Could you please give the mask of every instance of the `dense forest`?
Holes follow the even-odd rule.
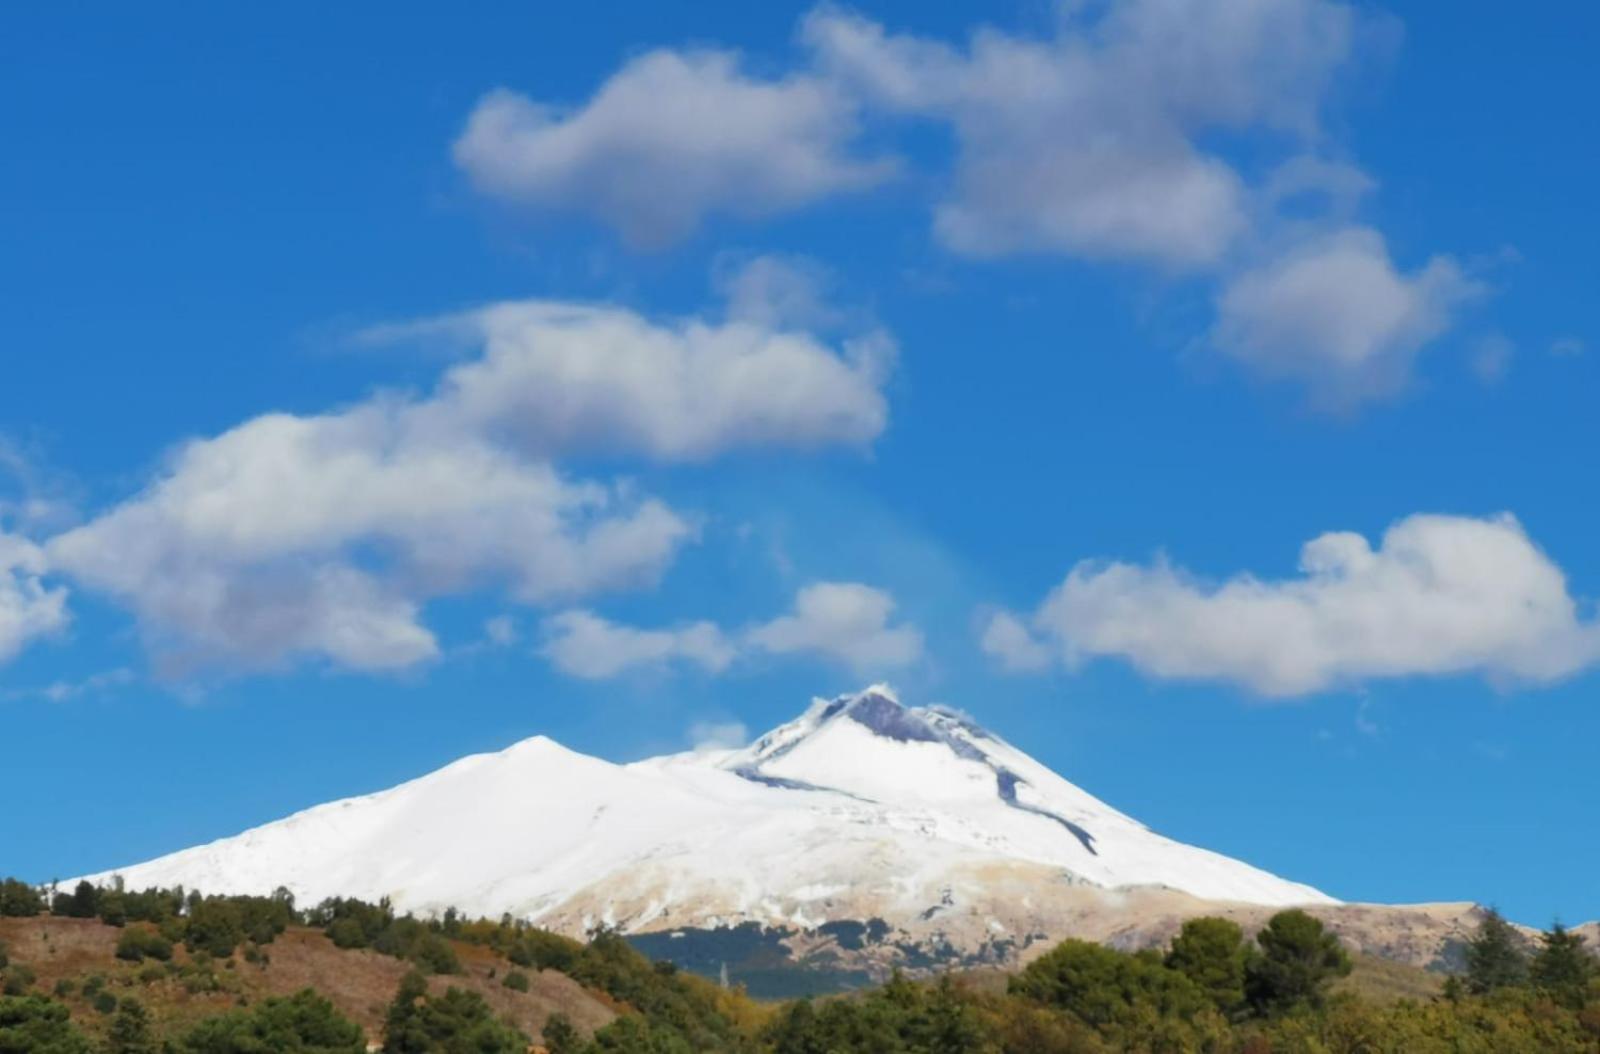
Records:
[[[1466,949],[1465,970],[1428,998],[1382,998],[1338,986],[1353,963],[1334,935],[1304,911],[1283,910],[1255,935],[1222,918],[1190,919],[1166,949],[1129,953],[1073,939],[1063,942],[1009,978],[975,975],[912,980],[899,975],[871,990],[822,999],[767,1004],[640,954],[616,933],[601,929],[581,943],[515,921],[399,916],[387,905],[337,898],[302,910],[285,890],[268,897],[214,896],[178,889],[133,891],[80,884],[72,891],[40,890],[17,880],[0,880],[0,922],[24,920],[105,931],[108,962],[44,983],[34,947],[0,948],[0,1054],[359,1054],[373,1044],[392,1054],[498,1054],[542,1049],[554,1054],[747,1052],[751,1054],[1054,1054],[1122,1051],[1307,1052],[1600,1052],[1600,964],[1580,937],[1556,925],[1534,942],[1491,911]],[[315,984],[289,994],[251,998],[249,971],[266,971],[281,942],[299,937],[356,962],[389,962],[397,980],[365,1028]],[[604,1002],[606,1023],[588,1028],[560,1011],[542,1013],[538,1028],[523,1029],[482,994],[490,981],[512,999],[553,979]],[[178,1012],[192,998],[228,1008],[199,1015]],[[53,931],[39,927],[36,939],[48,946]]]

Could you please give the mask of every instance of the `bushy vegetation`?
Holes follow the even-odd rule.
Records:
[[[1491,910],[1464,951],[1465,970],[1436,997],[1377,1004],[1336,986],[1352,964],[1336,937],[1305,911],[1281,911],[1254,935],[1219,917],[1189,920],[1166,949],[1129,953],[1082,941],[1064,941],[998,987],[950,977],[917,982],[898,975],[869,992],[765,1007],[664,962],[650,962],[617,933],[604,929],[579,942],[512,920],[464,920],[452,911],[435,920],[396,915],[389,904],[337,898],[300,912],[285,891],[270,897],[212,897],[184,891],[85,887],[45,897],[20,883],[0,881],[0,901],[13,916],[50,912],[120,925],[116,955],[136,967],[57,981],[54,1000],[36,991],[33,971],[0,953],[0,1053],[93,1054],[351,1054],[366,1047],[362,1031],[315,991],[245,1006],[234,952],[243,945],[245,963],[266,964],[265,946],[292,924],[317,927],[339,948],[367,948],[414,964],[389,1005],[380,1039],[390,1054],[496,1054],[526,1051],[530,1041],[468,986],[431,990],[428,975],[461,973],[458,944],[476,944],[502,957],[485,974],[513,993],[530,992],[537,971],[556,970],[601,994],[622,1013],[590,1038],[559,1013],[545,1022],[540,1039],[551,1054],[1107,1054],[1114,1051],[1351,1054],[1370,1052],[1600,1052],[1600,964],[1578,935],[1557,925],[1534,942]],[[237,996],[240,1008],[163,1032],[141,1002],[114,992],[137,983],[178,983],[188,993]],[[76,1024],[63,1000],[87,1009]]]
[[[93,1048],[85,1035],[72,1023],[66,1007],[43,996],[31,995],[26,997],[0,996],[0,1054],[91,1054]]]
[[[403,979],[385,1020],[383,1054],[521,1054],[529,1048],[529,1040],[511,1026],[497,1019],[481,996],[465,989],[450,987],[443,995],[429,996],[425,977],[414,971]]]
[[[264,1054],[268,1052],[294,1052],[298,1054],[365,1054],[366,1042],[360,1027],[341,1015],[328,1000],[308,988],[289,998],[269,998],[255,1007],[207,1018],[181,1036],[172,1047],[173,1054]]]

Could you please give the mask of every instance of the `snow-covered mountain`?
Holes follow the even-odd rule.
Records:
[[[880,920],[897,932],[967,950],[1063,936],[1091,890],[1099,899],[1167,894],[1246,905],[1335,904],[1331,897],[1227,857],[1167,839],[1095,798],[955,711],[904,707],[887,687],[875,686],[856,694],[815,702],[804,714],[739,750],[690,752],[619,765],[571,751],[542,736],[522,741],[499,753],[471,756],[388,791],[322,805],[229,838],[117,871],[131,887],[180,884],[210,892],[265,893],[284,885],[304,904],[335,895],[391,899],[399,909],[428,913],[454,906],[471,915],[520,917],[579,935],[601,921],[629,932],[732,926],[748,922],[800,931],[847,920]]]

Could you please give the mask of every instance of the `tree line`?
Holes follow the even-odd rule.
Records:
[[[289,925],[313,926],[341,948],[368,948],[412,963],[385,1015],[381,1049],[396,1054],[525,1052],[534,1038],[553,1054],[1108,1054],[1113,1051],[1344,1054],[1372,1052],[1600,1052],[1600,965],[1580,936],[1556,924],[1533,942],[1491,910],[1464,949],[1464,970],[1448,978],[1437,998],[1379,1003],[1336,988],[1353,964],[1335,935],[1303,910],[1282,910],[1251,936],[1227,918],[1191,918],[1165,948],[1129,952],[1079,940],[1064,941],[1001,984],[956,975],[920,982],[899,975],[864,993],[762,1005],[664,962],[650,962],[617,933],[603,929],[578,942],[511,918],[467,920],[454,911],[426,919],[397,914],[389,903],[337,898],[300,910],[285,890],[266,897],[216,897],[191,891],[77,887],[69,892],[41,890],[10,880],[0,881],[0,915],[59,914],[123,925],[118,958],[163,962],[179,943],[199,958],[258,952]],[[61,1001],[31,989],[0,948],[0,1054],[262,1054],[269,1051],[338,1054],[366,1049],[361,1030],[313,990],[207,1018],[171,1035],[155,1036],[148,1011],[136,1000],[96,992],[95,1008],[109,1017],[93,1042]],[[529,971],[556,970],[609,997],[625,1013],[589,1038],[558,1014],[533,1038],[495,1016],[480,995],[462,986],[431,992],[425,975],[460,973],[456,942],[486,946],[508,963],[502,984],[526,992]]]

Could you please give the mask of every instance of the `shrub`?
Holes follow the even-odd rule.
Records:
[[[470,1051],[476,1054],[524,1054],[529,1041],[511,1026],[495,1018],[486,1002],[476,993],[451,986],[442,996],[428,996],[425,977],[413,971],[403,979],[386,1017],[383,1050],[387,1054],[432,1054],[436,1051]]]
[[[0,1051],[34,1054],[89,1054],[93,1049],[87,1039],[71,1022],[68,1009],[61,1004],[40,996],[0,997]]]
[[[118,999],[109,992],[101,991],[93,998],[92,1005],[95,1010],[102,1014],[110,1014],[118,1007]]]
[[[148,958],[165,961],[172,957],[172,943],[156,931],[140,927],[130,927],[123,930],[118,940],[115,951],[116,957],[127,961],[138,962]]]
[[[1145,957],[1128,955],[1092,942],[1067,939],[1010,981],[1009,992],[1070,1012],[1092,1026],[1126,1023],[1144,1015],[1191,1017],[1210,1004],[1206,994],[1187,977]]]
[[[452,946],[442,937],[431,933],[424,935],[413,943],[407,958],[429,973],[438,974],[456,974],[461,972],[460,963]]]
[[[158,1046],[152,1033],[148,1011],[137,1001],[130,998],[121,1000],[107,1030],[106,1054],[157,1054]]]
[[[543,1026],[541,1035],[549,1054],[578,1054],[582,1043],[581,1036],[566,1015],[556,1011],[549,1016]]]
[[[301,1054],[364,1054],[367,1045],[360,1027],[341,1015],[330,1001],[308,989],[288,998],[268,998],[249,1010],[237,1010],[201,1021],[171,1046],[175,1054],[252,1054],[256,1052],[291,1051]]]
[[[9,967],[6,973],[2,990],[6,996],[22,996],[33,986],[37,978],[36,973],[29,967],[22,965],[14,965]]]
[[[530,983],[528,975],[519,970],[510,970],[501,981],[504,987],[520,992],[528,992],[530,988]]]
[[[41,914],[45,908],[44,898],[32,885],[14,878],[0,879],[0,916],[19,917],[32,917]]]

